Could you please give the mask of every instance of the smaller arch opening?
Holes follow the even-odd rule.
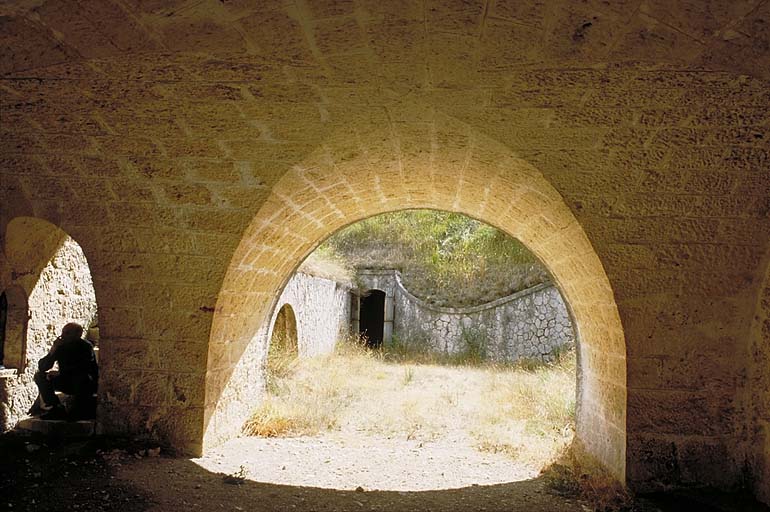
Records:
[[[370,348],[378,348],[382,346],[384,335],[385,311],[385,301],[386,295],[384,291],[374,289],[368,291],[361,297],[359,309],[359,332],[366,341],[366,346]]]
[[[98,370],[89,367],[89,384],[74,391],[62,374],[57,355],[45,372],[38,372],[40,361],[49,354],[64,324],[75,323],[87,328],[95,325],[98,307],[90,269],[84,251],[76,241],[58,227],[44,220],[30,217],[17,217],[9,222],[6,231],[4,251],[10,270],[4,277],[9,279],[3,283],[5,299],[4,324],[0,330],[3,348],[3,364],[16,371],[5,372],[3,385],[0,391],[0,430],[5,431],[28,419],[27,414],[35,416],[44,414],[46,408],[56,408],[58,418],[94,420],[96,399],[95,392]],[[47,398],[39,396],[42,382]]]
[[[275,318],[272,328],[268,351],[268,374],[274,376],[284,374],[298,356],[299,354],[296,317],[293,308],[288,304],[284,304],[279,310]]]
[[[10,368],[22,371],[26,365],[26,340],[28,315],[28,306],[27,297],[22,287],[13,285],[9,287],[0,294],[0,367]]]

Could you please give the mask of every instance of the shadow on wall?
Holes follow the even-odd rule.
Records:
[[[746,388],[745,405],[752,413],[744,428],[748,428],[746,460],[752,471],[752,485],[758,497],[766,503],[770,503],[770,251],[767,251],[764,261],[764,275],[760,276],[761,279],[749,343],[749,349],[747,355],[747,368],[748,384]]]

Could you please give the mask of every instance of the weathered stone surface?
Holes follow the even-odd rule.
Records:
[[[745,396],[760,396],[768,365],[753,364],[757,344],[756,297],[765,268],[758,263],[770,240],[770,180],[767,169],[770,60],[767,1],[734,2],[490,3],[489,8],[450,1],[424,8],[409,2],[306,3],[250,6],[240,2],[200,2],[180,10],[154,3],[106,3],[16,2],[0,6],[0,119],[0,233],[3,289],[13,281],[5,227],[16,217],[29,216],[55,223],[79,242],[91,265],[104,333],[105,385],[114,391],[115,402],[101,411],[104,426],[150,433],[185,448],[200,449],[205,431],[238,422],[251,396],[246,389],[225,391],[231,378],[259,380],[259,370],[237,362],[256,333],[268,325],[272,303],[301,259],[334,230],[371,214],[410,207],[433,207],[468,213],[523,239],[550,268],[572,314],[581,348],[623,361],[626,349],[635,362],[618,374],[603,373],[616,366],[593,355],[585,366],[577,437],[622,479],[673,485],[690,479],[723,485],[739,481],[747,452],[757,479],[767,489],[768,452],[754,436],[767,422],[750,411]],[[206,347],[206,363],[193,373],[205,377],[205,402],[176,407],[132,405],[114,381],[126,371],[111,341],[149,346],[189,342]],[[671,414],[666,434],[627,428],[617,404],[626,404],[626,383],[633,389],[677,390],[706,384],[716,402],[697,415],[648,400],[628,402],[628,416]],[[729,464],[707,472],[667,470],[670,449],[697,461],[697,435],[726,416],[732,417],[734,429],[702,444],[705,466],[726,452]],[[174,302],[184,286],[202,287],[202,304]],[[165,303],[141,299],[170,284]],[[201,364],[200,354],[180,353],[180,358]],[[169,369],[144,369],[162,380]]]
[[[767,371],[770,366],[770,268],[769,253],[765,258],[765,272],[758,291],[746,358],[747,362],[745,373],[747,380],[740,406],[746,409],[742,413],[748,417],[748,421],[736,420],[737,426],[744,434],[744,454],[751,469],[751,482],[759,497],[765,501],[770,503],[770,376]]]

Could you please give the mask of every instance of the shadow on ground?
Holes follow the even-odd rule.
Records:
[[[135,512],[147,510],[150,502],[145,492],[115,478],[111,466],[97,453],[115,443],[111,440],[96,439],[64,440],[49,436],[37,435],[20,436],[11,433],[0,435],[0,510],[17,511],[102,511]]]
[[[559,496],[549,491],[543,479],[490,486],[474,486],[458,489],[411,492],[367,490],[342,490],[282,485],[241,480],[233,476],[211,473],[188,460],[180,459],[161,459],[156,461],[143,460],[122,468],[117,473],[120,479],[149,492],[158,510],[173,510],[176,505],[189,510],[206,510],[222,506],[227,510],[245,510],[360,511],[365,510],[454,511],[479,511],[514,510],[566,512],[586,510],[573,498]],[[384,480],[389,476],[382,474]]]
[[[65,442],[46,438],[0,435],[0,509],[19,511],[55,511],[59,510],[135,512],[148,510],[309,511],[464,511],[584,512],[593,508],[573,497],[560,495],[550,488],[542,477],[530,480],[490,486],[472,486],[459,489],[412,492],[366,490],[339,490],[281,485],[251,481],[237,474],[227,475],[207,471],[188,459],[153,456],[155,452],[150,444],[98,438]],[[741,497],[716,493],[698,492],[650,496],[641,500],[631,509],[640,512],[668,512],[690,510],[715,512],[770,511],[757,503]]]

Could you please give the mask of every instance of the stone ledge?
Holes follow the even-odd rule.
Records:
[[[20,421],[14,430],[41,434],[61,438],[75,438],[90,437],[94,435],[96,430],[96,422],[93,420],[83,420],[71,422],[60,420],[45,420],[35,417],[29,417]]]
[[[433,305],[409,292],[403,284],[400,272],[393,271],[397,287],[412,301],[424,308],[439,313],[445,313],[459,315],[464,315],[476,313],[486,310],[490,310],[502,305],[522,298],[550,288],[556,286],[551,282],[541,283],[517,292],[480,305],[464,307],[449,307]]]

